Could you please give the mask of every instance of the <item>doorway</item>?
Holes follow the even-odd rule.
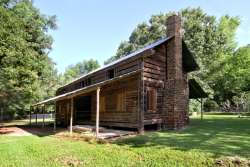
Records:
[[[75,109],[75,122],[78,123],[83,123],[85,121],[90,121],[91,119],[91,96],[81,96],[75,99],[75,105],[74,103]]]

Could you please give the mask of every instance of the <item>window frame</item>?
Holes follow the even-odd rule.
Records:
[[[115,78],[115,69],[113,68],[108,70],[107,71],[107,78],[110,79]]]
[[[149,113],[157,113],[157,106],[158,96],[157,89],[152,87],[148,87],[146,90],[147,93],[146,94],[147,101],[146,106],[146,112]]]

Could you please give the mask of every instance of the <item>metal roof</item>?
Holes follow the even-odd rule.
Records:
[[[74,80],[69,83],[65,84],[66,85],[59,87],[61,88],[71,84],[78,80],[88,76],[92,74],[107,68],[119,63],[133,57],[138,56],[142,53],[148,50],[153,49],[153,48],[162,44],[172,38],[173,37],[166,37],[164,38],[163,38],[153,43],[148,45],[143,48],[136,51],[126,56],[122,57],[119,59],[106,65],[104,65],[104,66],[97,69],[87,74],[83,75],[78,78]]]

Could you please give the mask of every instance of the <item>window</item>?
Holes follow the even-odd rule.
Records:
[[[92,85],[91,84],[92,81],[91,78],[88,78],[86,81],[86,86]]]
[[[114,78],[114,69],[110,69],[112,70],[108,70],[108,77],[109,79]]]
[[[108,101],[105,105],[105,108],[107,112],[116,112],[117,102],[117,94],[114,92],[109,92],[106,94],[106,99],[107,97]]]
[[[65,87],[62,91],[62,93],[66,93],[67,91]]]
[[[105,96],[101,96],[100,99],[100,112],[105,112],[106,111],[105,102]]]
[[[105,112],[122,112],[126,111],[125,104],[125,91],[123,90],[116,90],[114,91],[110,91],[105,93],[105,98],[104,100],[100,99],[101,105],[100,103],[100,108],[106,108],[101,110],[105,110]]]
[[[83,81],[82,80],[81,85],[82,88],[85,87],[85,82]]]
[[[75,84],[75,89],[77,89],[81,88],[81,82]]]
[[[151,88],[147,90],[147,111],[150,112],[156,112],[157,108],[157,90],[153,88]]]
[[[121,90],[122,91],[117,92],[117,106],[116,109],[117,107],[117,112],[121,112],[125,111],[125,91]]]

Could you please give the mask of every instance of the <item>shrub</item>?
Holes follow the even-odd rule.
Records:
[[[204,111],[209,112],[214,111],[218,111],[219,110],[219,106],[214,100],[208,99],[204,102]]]

